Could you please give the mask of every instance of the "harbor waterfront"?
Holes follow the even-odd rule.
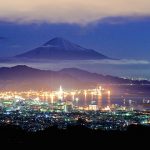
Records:
[[[134,98],[132,99],[128,97],[118,96],[119,97],[114,96],[114,95],[110,89],[106,89],[101,86],[98,86],[94,89],[87,89],[65,90],[60,86],[59,90],[51,91],[25,91],[19,92],[15,91],[11,92],[0,92],[0,125],[16,125],[27,131],[31,131],[34,132],[45,129],[51,126],[56,126],[59,128],[65,129],[69,126],[73,126],[80,125],[87,127],[91,129],[114,130],[126,130],[129,125],[141,125],[150,126],[150,100],[145,98]]]

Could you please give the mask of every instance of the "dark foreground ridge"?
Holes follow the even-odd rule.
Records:
[[[0,126],[0,143],[3,144],[21,144],[26,146],[28,144],[35,145],[35,146],[43,144],[48,144],[57,146],[57,145],[54,144],[58,142],[59,147],[60,146],[59,144],[66,143],[72,144],[79,145],[79,144],[87,146],[89,144],[94,146],[96,144],[100,145],[103,144],[114,144],[121,143],[126,145],[127,144],[131,144],[140,142],[141,144],[142,142],[146,143],[149,141],[150,127],[143,126],[139,125],[132,125],[128,127],[127,131],[112,131],[92,130],[82,126],[70,126],[66,129],[59,129],[55,126],[48,128],[47,129],[43,131],[33,132],[27,132],[23,130],[17,126],[5,125],[7,126]]]

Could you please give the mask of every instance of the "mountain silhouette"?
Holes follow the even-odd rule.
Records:
[[[4,67],[0,68],[0,89],[3,90],[28,90],[33,89],[37,90],[42,89],[55,89],[59,87],[61,85],[66,88],[88,88],[97,86],[97,84],[109,84],[107,85],[114,84],[138,84],[136,85],[143,84],[150,84],[150,82],[145,80],[143,81],[137,81],[126,79],[121,78],[108,75],[103,75],[95,73],[93,73],[83,70],[76,68],[66,68],[59,71],[43,70],[41,70],[33,68],[23,65],[17,65],[19,66],[9,67]],[[126,86],[124,87],[129,87],[127,86]],[[120,85],[119,88],[120,90]],[[143,88],[145,91],[144,87]]]
[[[110,58],[96,51],[91,49],[87,49],[82,47],[67,40],[59,37],[57,37],[47,42],[41,46],[39,47],[24,53],[16,56],[16,57],[21,58],[38,59],[42,59],[59,60],[85,60],[104,59],[108,59]]]

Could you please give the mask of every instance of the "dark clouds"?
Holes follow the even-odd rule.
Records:
[[[0,41],[6,40],[8,38],[1,36],[0,37]]]

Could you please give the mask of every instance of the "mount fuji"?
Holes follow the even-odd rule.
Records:
[[[42,59],[59,60],[87,60],[104,59],[108,59],[110,58],[94,50],[90,49],[84,48],[65,39],[58,37],[56,37],[39,47],[24,53],[16,56],[14,57],[21,58],[38,59]]]

